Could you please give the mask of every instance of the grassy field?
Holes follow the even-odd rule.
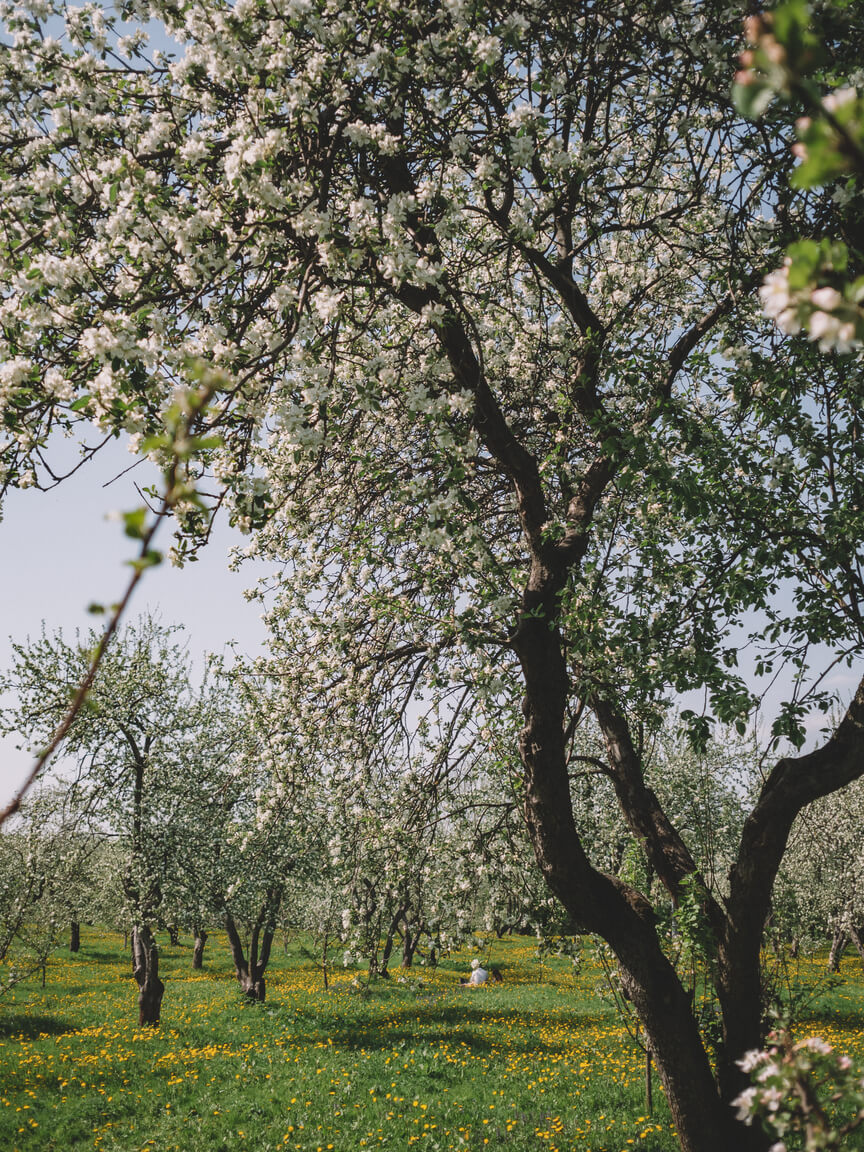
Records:
[[[39,979],[20,986],[0,1009],[0,1149],[21,1152],[92,1148],[103,1151],[224,1152],[287,1149],[346,1152],[362,1149],[471,1149],[671,1152],[676,1146],[661,1091],[655,1086],[653,1115],[646,1114],[644,1058],[598,993],[603,973],[589,954],[578,976],[567,961],[538,962],[533,940],[492,941],[491,960],[504,974],[504,984],[474,991],[458,987],[473,952],[447,958],[436,971],[417,967],[408,981],[377,982],[367,995],[355,988],[356,972],[339,972],[326,993],[314,962],[296,942],[273,957],[266,1005],[242,1004],[234,982],[226,946],[215,937],[208,941],[204,972],[192,972],[190,942],[162,950],[166,989],[160,1030],[138,1030],[135,987],[120,936],[85,928],[78,956],[59,951],[49,964],[44,990]],[[813,1001],[800,1033],[819,1032],[864,1066],[864,986],[857,957],[844,959],[842,984]],[[809,962],[801,970],[805,984],[819,978],[825,962]]]

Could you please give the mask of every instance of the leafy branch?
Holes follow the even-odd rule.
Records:
[[[32,765],[24,782],[8,805],[0,813],[0,825],[19,811],[25,796],[68,734],[92,687],[105,654],[118,628],[135,590],[146,571],[162,562],[162,554],[153,547],[154,538],[163,520],[180,505],[202,505],[202,499],[189,475],[189,461],[199,453],[218,444],[214,437],[200,434],[200,426],[206,418],[209,404],[215,393],[226,388],[228,381],[224,375],[199,361],[193,361],[186,368],[198,385],[182,392],[167,410],[163,418],[164,431],[144,442],[144,451],[159,451],[168,458],[163,470],[162,492],[158,506],[148,518],[148,508],[142,507],[123,514],[124,533],[140,542],[137,556],[128,562],[133,571],[120,600],[111,607],[111,612],[98,644],[93,650],[87,672],[79,684],[65,714]],[[103,606],[94,603],[89,609],[97,613],[103,611]]]

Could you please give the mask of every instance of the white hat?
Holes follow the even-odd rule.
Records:
[[[480,961],[478,958],[474,958],[471,962],[472,969],[477,969],[480,965]]]

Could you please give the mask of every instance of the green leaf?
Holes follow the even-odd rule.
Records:
[[[224,442],[222,437],[216,434],[208,436],[194,438],[191,443],[194,451],[212,449],[220,448]]]
[[[123,514],[124,527],[124,531],[127,536],[133,539],[140,539],[144,534],[147,513],[147,509],[144,505],[132,511]]]
[[[788,66],[796,72],[809,72],[819,63],[824,54],[819,40],[811,28],[811,15],[809,6],[805,0],[788,0],[772,12],[772,29],[777,40],[786,48]]]
[[[844,174],[848,169],[849,163],[833,142],[821,139],[808,146],[807,157],[790,175],[790,186],[803,189],[827,184]]]
[[[168,447],[171,443],[171,438],[165,434],[156,434],[143,439],[140,446],[141,452],[145,454],[154,450]]]
[[[143,556],[127,562],[129,566],[139,572],[146,570],[148,568],[157,566],[162,563],[163,558],[162,553],[157,550],[150,549]]]
[[[770,85],[757,81],[747,84],[737,83],[733,85],[732,94],[733,105],[738,113],[742,116],[749,119],[755,119],[764,114],[776,95],[773,89]]]

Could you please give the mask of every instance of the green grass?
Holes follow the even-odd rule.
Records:
[[[643,1057],[597,992],[602,975],[590,958],[577,977],[566,961],[536,962],[533,941],[515,939],[492,943],[493,961],[504,973],[504,984],[474,991],[458,988],[471,954],[448,958],[435,972],[417,967],[408,983],[378,982],[366,996],[352,986],[355,973],[339,973],[329,991],[322,991],[320,971],[296,943],[274,957],[265,1005],[243,1004],[236,990],[227,950],[218,938],[208,941],[204,973],[191,971],[191,945],[162,949],[166,988],[161,1029],[138,1030],[135,987],[121,937],[86,929],[78,956],[60,950],[48,966],[46,987],[38,979],[18,987],[0,1011],[0,1148],[24,1152],[90,1148],[119,1152],[151,1148],[161,1152],[223,1152],[289,1149],[353,1152],[358,1149],[469,1149],[673,1152],[676,1147],[663,1097],[655,1082],[655,1115],[646,1116]],[[862,1063],[864,1002],[857,958],[844,961],[844,981],[811,1008],[811,1026]],[[804,980],[817,977],[805,964]]]

